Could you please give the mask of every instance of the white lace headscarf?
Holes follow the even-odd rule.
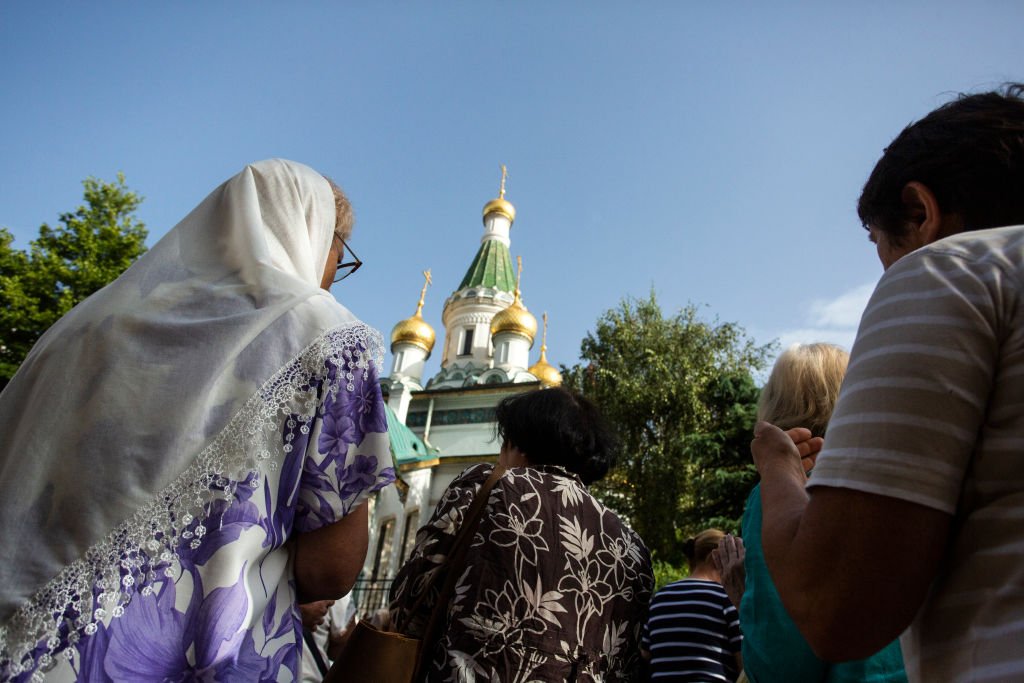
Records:
[[[115,594],[126,572],[118,567],[127,553],[145,572],[145,556],[165,553],[176,543],[190,512],[201,515],[213,482],[228,488],[277,464],[253,434],[272,428],[288,404],[322,374],[324,356],[347,357],[349,373],[382,353],[380,338],[320,288],[335,224],[335,198],[327,180],[308,166],[278,159],[254,163],[219,187],[117,280],[78,305],[44,334],[0,397],[0,656],[19,658],[38,636],[53,632],[46,612],[75,606],[75,594],[88,590]],[[90,594],[80,605],[88,612]]]

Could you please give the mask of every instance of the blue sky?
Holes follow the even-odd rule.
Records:
[[[961,91],[990,88],[1005,80],[1024,80],[1024,57],[1019,40],[1024,4],[1017,2],[708,3],[510,2],[93,3],[24,2],[0,4],[0,221],[24,247],[41,224],[78,205],[85,176],[112,179],[119,170],[145,199],[140,211],[153,243],[217,185],[251,161],[277,155],[302,161],[335,178],[352,198],[358,220],[354,247],[367,266],[333,291],[339,300],[387,335],[397,321],[413,313],[425,267],[435,273],[424,314],[441,336],[441,306],[465,273],[480,240],[480,208],[497,193],[500,163],[509,165],[508,199],[518,208],[511,250],[524,258],[523,294],[530,311],[550,314],[549,359],[556,364],[576,362],[580,341],[601,313],[627,295],[643,296],[653,288],[669,311],[693,301],[710,317],[740,323],[759,343],[825,340],[849,343],[865,300],[881,269],[853,210],[860,187],[886,144],[907,124]]]

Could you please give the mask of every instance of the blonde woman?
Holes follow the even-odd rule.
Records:
[[[761,544],[762,510],[759,484],[752,491],[746,504],[742,525],[745,555],[743,559],[746,581],[740,604],[740,617],[744,635],[742,650],[745,673],[753,683],[783,682],[788,683],[866,681],[874,683],[906,681],[899,644],[895,641],[872,657],[838,664],[830,664],[816,657],[785,610],[767,568]],[[792,346],[780,355],[762,392],[758,407],[758,420],[771,422],[784,430],[800,427],[808,428],[814,436],[824,437],[845,373],[849,355],[845,350],[832,344],[815,343]],[[804,460],[805,470],[809,472],[814,463],[812,457]],[[728,580],[729,570],[725,561],[723,568]],[[723,543],[723,556],[731,554]]]

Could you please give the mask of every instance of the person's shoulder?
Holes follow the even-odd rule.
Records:
[[[718,594],[726,595],[723,587],[717,582],[700,579],[684,578],[665,585],[657,591],[659,595],[663,594],[668,595],[693,592],[710,592]]]
[[[487,480],[496,465],[489,463],[479,463],[470,466],[465,469],[452,481],[451,486],[476,486],[481,484]]]
[[[375,375],[384,357],[383,337],[379,331],[361,321],[323,290],[318,290],[282,314],[282,329],[288,329],[294,343],[302,349],[298,356],[301,363],[313,365],[320,368],[325,362],[335,366],[344,365],[347,371],[370,368]]]
[[[883,273],[864,312],[862,327],[872,328],[894,316],[906,315],[909,306],[918,317],[929,311],[942,313],[945,309],[967,305],[985,310],[1001,301],[1008,311],[1013,309],[1024,278],[1024,226],[1009,226],[1001,228],[963,232],[941,239],[917,249],[902,257]],[[875,335],[872,339],[881,340],[884,336]],[[858,344],[862,342],[862,335],[858,335]]]
[[[960,232],[943,238],[921,248],[921,252],[952,253],[961,254],[965,256],[983,256],[990,253],[1002,253],[1011,252],[1015,250],[1024,251],[1024,224]]]
[[[926,277],[936,271],[947,269],[995,269],[1017,273],[1024,270],[1024,224],[1003,227],[961,232],[941,239],[924,246],[908,254],[895,263],[882,277],[882,281],[912,277]]]
[[[457,520],[461,519],[461,515],[472,503],[478,491],[493,469],[493,465],[485,463],[480,463],[467,468],[448,483],[434,509],[434,518],[453,518]]]

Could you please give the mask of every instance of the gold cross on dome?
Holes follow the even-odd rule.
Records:
[[[508,175],[506,165],[502,164],[500,166],[502,173],[500,184],[499,198],[503,199],[505,195],[506,191],[505,187]]]
[[[422,288],[420,297],[415,315],[420,315],[422,309],[425,301],[425,296],[428,286],[432,283],[431,270],[427,269],[427,270],[421,272],[423,273],[425,280],[424,284]]]

